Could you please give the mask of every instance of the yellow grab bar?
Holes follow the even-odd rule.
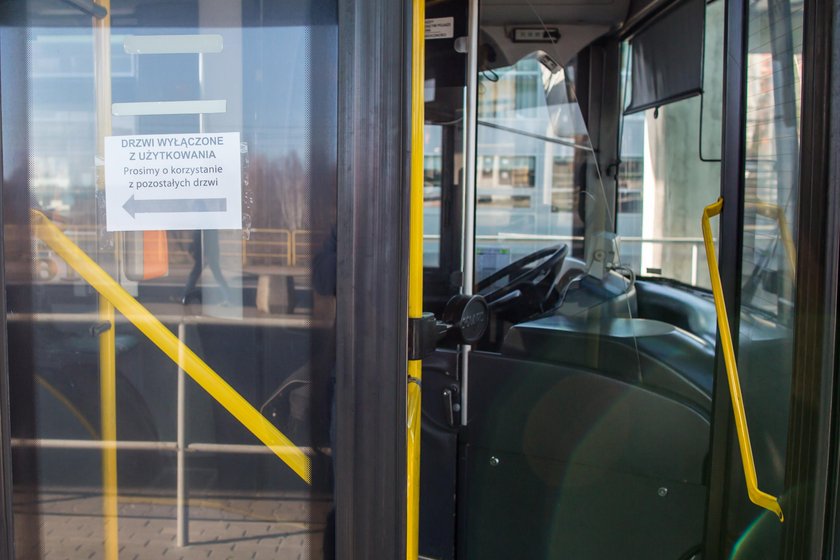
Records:
[[[423,248],[424,116],[425,15],[425,0],[414,0],[412,18],[411,116],[410,210],[409,237],[408,303],[408,319],[420,319],[423,314]],[[406,560],[417,560],[419,553],[419,498],[421,418],[421,398],[422,362],[418,360],[409,360],[407,365],[406,428],[407,445]]]
[[[719,198],[716,202],[704,208],[702,219],[702,230],[706,255],[709,269],[720,337],[736,427],[749,499],[755,504],[776,514],[782,523],[784,516],[777,498],[760,490],[758,484],[754,461],[736,361],[720,277],[718,268],[710,222],[711,217],[719,215],[723,208],[723,199]]]
[[[206,391],[308,484],[311,484],[311,462],[309,457],[297,447],[189,348],[185,345],[150,312],[119,285],[113,278],[67,237],[40,211],[30,210],[31,220],[35,236],[44,242],[150,340],[188,374]]]
[[[789,265],[791,278],[795,281],[796,265],[797,259],[795,245],[793,239],[786,217],[785,212],[783,207],[779,205],[765,202],[754,202],[746,204],[747,206],[754,207],[758,214],[774,220],[778,223],[779,231],[783,244]]]

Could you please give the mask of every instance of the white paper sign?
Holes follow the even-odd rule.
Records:
[[[442,18],[427,18],[425,21],[425,40],[454,38],[454,17],[444,17]]]
[[[110,231],[175,230],[204,229],[240,229],[242,225],[241,190],[240,139],[239,133],[197,133],[191,134],[116,136],[105,138],[106,227]]]

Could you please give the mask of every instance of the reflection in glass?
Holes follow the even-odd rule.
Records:
[[[439,125],[432,125],[427,124],[425,128],[424,167],[424,267],[438,267],[440,260],[441,210],[443,191],[443,127]]]
[[[742,267],[738,360],[747,419],[751,428],[756,468],[764,490],[775,495],[784,493],[789,408],[793,365],[793,334],[795,313],[796,217],[798,212],[802,55],[803,1],[771,2],[762,0],[749,5],[746,77],[746,147],[744,177],[744,240]],[[733,521],[726,530],[732,558],[747,559],[777,556],[781,547],[781,527],[774,517],[748,505],[744,496],[737,495],[732,498]]]
[[[155,4],[112,1],[109,20],[94,20],[104,35],[96,34],[89,18],[68,5],[59,11],[52,2],[30,1],[28,20],[4,29],[2,86],[5,234],[15,486],[16,547],[20,558],[89,557],[189,557],[221,554],[257,558],[319,558],[330,543],[327,515],[331,508],[331,396],[334,367],[333,293],[319,293],[312,286],[325,281],[312,266],[335,224],[336,84],[317,77],[336,75],[337,24],[334,4],[299,4],[293,7],[207,0]],[[235,230],[108,232],[105,228],[102,138],[108,136],[216,133],[239,132],[243,223]],[[110,103],[200,102],[223,99],[223,113],[115,115]],[[221,48],[206,52],[166,51],[166,42],[183,45],[197,35],[219,37]],[[156,54],[139,54],[127,46],[146,36],[155,36]],[[98,311],[105,300],[113,300],[119,310],[112,324]],[[59,246],[77,246],[95,262],[88,267]],[[113,336],[114,366],[110,371],[99,358]],[[29,209],[41,211],[44,226],[29,229]],[[293,456],[312,466],[310,475],[281,459]],[[295,447],[267,446],[277,432]],[[93,281],[90,272],[102,268],[108,276]],[[115,421],[116,443],[106,434]],[[106,460],[116,448],[116,468]],[[45,235],[52,223],[61,233]]]

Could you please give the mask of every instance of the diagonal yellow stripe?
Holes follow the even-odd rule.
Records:
[[[136,327],[264,444],[271,450],[308,484],[311,484],[311,462],[308,456],[296,446],[189,348],[185,345],[149,311],[128,293],[84,252],[69,239],[43,214],[36,210],[31,210],[31,219],[35,235],[44,242],[70,266],[102,296],[106,299]]]

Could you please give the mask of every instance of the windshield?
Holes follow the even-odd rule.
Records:
[[[632,287],[632,272],[622,265],[620,243],[614,232],[615,219],[613,197],[607,192],[581,107],[575,95],[575,62],[561,68],[545,51],[537,51],[510,66],[499,68],[486,68],[480,73],[478,93],[476,241],[475,270],[480,290],[488,288],[481,283],[501,269],[545,247],[567,245],[569,252],[562,275],[566,280],[558,283],[560,307],[564,314],[579,314],[606,301],[628,294]],[[583,299],[572,297],[588,281],[601,282],[606,289]],[[629,307],[622,304],[620,314],[630,316]]]

